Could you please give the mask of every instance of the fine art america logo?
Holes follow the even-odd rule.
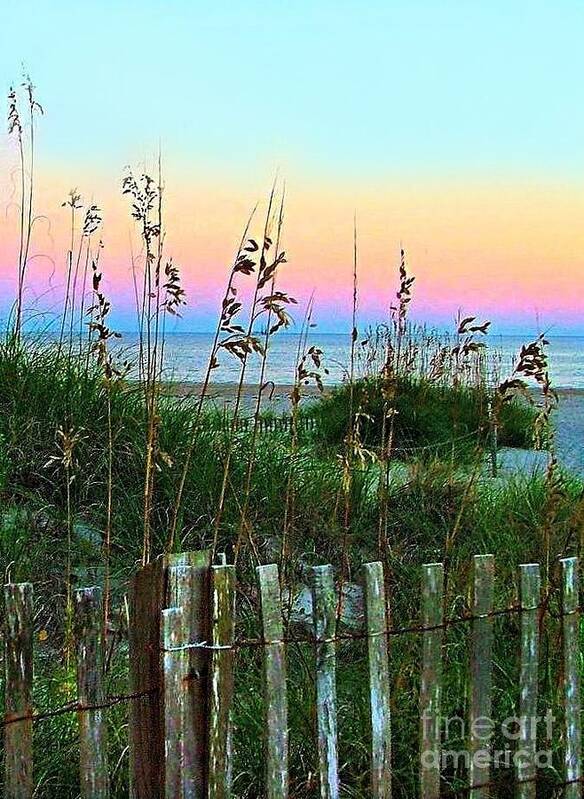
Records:
[[[459,716],[437,718],[433,715],[425,713],[421,718],[423,738],[426,742],[442,741],[440,749],[428,748],[422,753],[422,763],[426,768],[445,770],[469,769],[471,765],[477,769],[514,767],[520,770],[527,768],[547,768],[552,766],[552,748],[538,748],[537,741],[544,742],[550,747],[553,739],[553,726],[555,718],[549,709],[543,716],[511,716],[499,723],[488,717],[479,717],[468,723]],[[463,742],[472,742],[460,748],[453,744]],[[496,740],[498,749],[493,745]]]

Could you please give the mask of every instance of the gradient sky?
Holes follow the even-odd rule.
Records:
[[[27,302],[58,308],[67,240],[65,212],[59,206],[72,186],[104,208],[104,266],[120,327],[132,327],[129,255],[132,226],[118,188],[125,164],[150,168],[162,143],[167,203],[167,250],[181,265],[190,302],[181,329],[209,329],[228,263],[250,208],[267,193],[276,169],[286,180],[288,199],[284,243],[290,259],[280,283],[303,300],[315,289],[318,321],[323,330],[343,329],[349,318],[353,213],[358,217],[362,321],[382,316],[393,292],[400,242],[406,249],[417,280],[414,316],[444,325],[459,309],[495,319],[499,332],[533,331],[538,324],[560,333],[584,332],[584,48],[584,4],[580,2],[330,1],[200,3],[195,1],[47,2],[3,3],[0,37],[0,73],[4,90],[20,76],[22,62],[33,78],[46,113],[39,124],[36,211],[48,217],[36,226]],[[0,308],[5,315],[13,289],[17,210],[13,202],[15,150],[4,133],[0,137]]]

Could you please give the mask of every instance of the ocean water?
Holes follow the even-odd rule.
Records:
[[[555,388],[584,388],[584,336],[548,336],[549,345],[548,350],[550,371],[552,383]],[[502,354],[502,364],[511,367],[519,352],[522,345],[529,342],[528,338],[516,336],[491,336],[489,346]]]
[[[173,380],[198,382],[204,379],[212,338],[212,334],[200,333],[173,333],[166,336],[164,364],[164,378]],[[549,338],[549,358],[552,383],[557,388],[584,388],[584,336],[558,336]],[[350,340],[348,334],[323,333],[314,329],[309,342],[320,347],[324,353],[324,362],[330,373],[324,380],[330,384],[342,382],[348,370],[350,358]],[[273,337],[271,341],[266,378],[277,384],[293,383],[298,344],[298,335],[282,333]],[[529,341],[529,337],[511,336],[489,336],[487,340],[492,359],[497,362],[500,375],[505,376],[511,372],[521,346]],[[236,382],[239,378],[239,362],[222,351],[219,360],[219,367],[213,373],[213,382]],[[137,360],[138,338],[136,334],[125,334],[117,345],[130,360]],[[246,382],[257,382],[259,378],[259,366],[256,358],[251,358],[246,375]]]

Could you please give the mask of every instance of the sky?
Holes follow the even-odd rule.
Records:
[[[131,252],[139,258],[140,244],[119,185],[126,168],[153,170],[161,148],[165,191],[165,249],[180,266],[189,303],[178,329],[211,330],[229,264],[251,208],[258,202],[258,227],[274,175],[286,184],[286,207],[283,243],[288,259],[278,283],[304,303],[314,291],[317,319],[322,330],[343,330],[350,324],[353,218],[357,219],[360,321],[364,324],[383,317],[395,291],[399,250],[403,245],[416,280],[412,312],[417,319],[448,326],[458,310],[492,319],[499,333],[549,329],[558,334],[584,333],[584,106],[582,102],[584,6],[581,2],[465,2],[452,0],[244,2],[200,2],[193,0],[103,2],[30,0],[25,4],[3,2],[0,36],[0,74],[4,91],[21,80],[22,64],[33,79],[45,115],[37,119],[35,222],[26,292],[28,307],[59,313],[69,237],[67,214],[61,206],[71,188],[78,188],[85,205],[96,202],[104,214],[102,264],[118,327],[134,327]],[[18,234],[17,153],[5,130],[0,133],[0,315],[5,317],[13,297]]]

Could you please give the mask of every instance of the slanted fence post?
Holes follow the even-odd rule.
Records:
[[[386,603],[384,582],[383,567],[380,561],[363,565],[363,578],[369,669],[371,737],[371,799],[391,799],[392,787],[390,696]]]
[[[188,662],[188,673],[183,689],[185,693],[183,729],[183,799],[202,799],[207,797],[207,743],[209,650],[202,646],[189,648],[186,654]],[[167,602],[170,607],[180,607],[183,611],[184,635],[185,643],[208,643],[210,629],[209,618],[210,609],[209,584],[211,560],[210,550],[172,555],[168,556]]]
[[[264,647],[266,720],[267,726],[266,777],[266,799],[287,799],[289,786],[288,763],[288,716],[285,649],[278,566],[272,564],[257,567],[257,571],[259,580]]]
[[[336,648],[334,639],[336,631],[336,597],[332,565],[314,566],[311,571],[314,632],[316,643],[316,702],[320,790],[321,799],[338,799],[339,790],[337,740],[336,671]]]
[[[422,653],[422,668],[420,692],[421,757],[420,766],[420,796],[424,799],[438,799],[440,795],[441,751],[441,717],[442,679],[443,605],[444,567],[440,562],[422,566],[422,627],[426,629],[423,634]]]
[[[76,590],[74,598],[74,619],[75,643],[77,658],[77,684],[79,709],[78,714],[80,758],[80,786],[82,799],[106,799],[109,795],[109,777],[105,709],[99,706],[104,703],[103,672],[104,667],[102,626],[103,622],[101,603],[101,589],[97,587]]]
[[[519,717],[521,721],[518,746],[522,753],[517,763],[516,770],[518,785],[518,799],[535,799],[537,767],[536,762],[537,739],[538,701],[539,618],[540,588],[540,568],[538,564],[521,564],[520,569],[520,598],[521,620]]]
[[[212,659],[210,680],[209,739],[209,797],[216,799],[227,799],[231,796],[232,736],[232,704],[234,684],[234,647],[235,597],[235,567],[231,565],[218,565],[211,568],[212,618]]]
[[[565,799],[580,799],[582,790],[581,745],[582,747],[580,705],[581,688],[580,679],[580,621],[579,598],[578,558],[572,557],[561,560],[562,574],[562,618],[564,677],[565,762],[565,779],[568,784],[565,791]]]
[[[31,583],[12,584],[5,585],[5,721],[9,723],[5,728],[4,748],[5,752],[5,799],[30,799],[33,794],[33,770],[32,721],[30,717],[32,712],[33,650],[33,587]]]

